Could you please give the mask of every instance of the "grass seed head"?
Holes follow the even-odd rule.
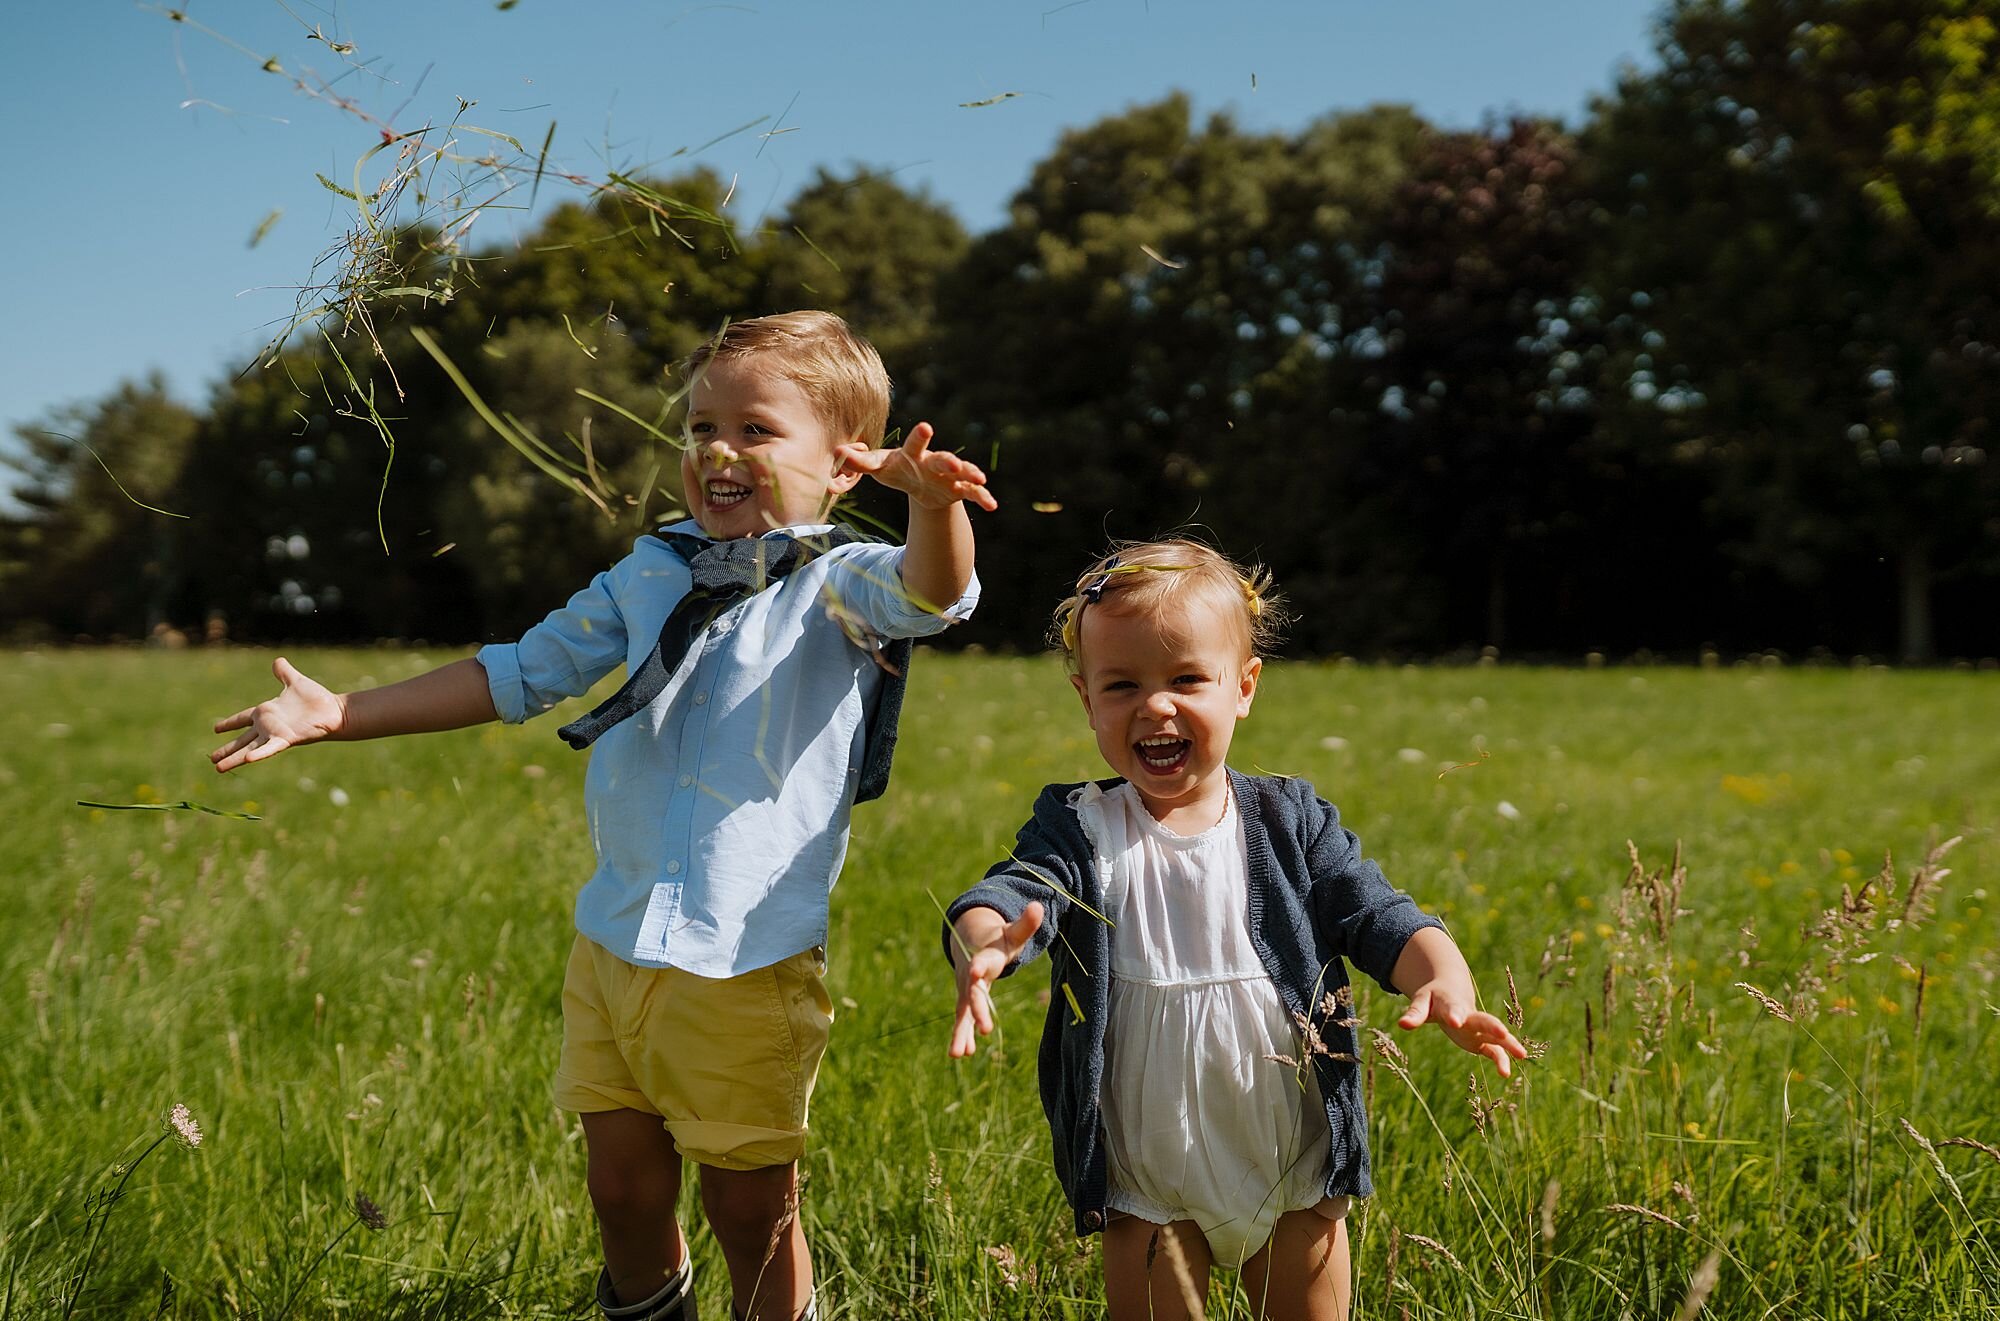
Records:
[[[387,1228],[388,1222],[386,1215],[374,1201],[364,1193],[356,1192],[353,1201],[353,1210],[358,1221],[366,1228],[374,1232],[379,1232]]]
[[[1695,1321],[1705,1306],[1719,1279],[1719,1266],[1722,1248],[1718,1247],[1709,1252],[1696,1269],[1691,1279],[1688,1291],[1677,1314],[1677,1321]]]

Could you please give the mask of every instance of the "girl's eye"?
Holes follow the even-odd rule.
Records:
[[[1207,676],[1200,674],[1184,674],[1177,677],[1175,681],[1177,686],[1193,686],[1207,682]]]
[[[1136,688],[1136,684],[1129,680],[1114,680],[1106,683],[1103,687],[1103,691],[1108,692],[1132,690]]]

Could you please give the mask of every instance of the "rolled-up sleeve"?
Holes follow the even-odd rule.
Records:
[[[893,638],[930,636],[972,616],[981,588],[975,573],[959,597],[937,613],[918,604],[903,584],[900,570],[905,548],[885,544],[865,543],[844,546],[828,555],[830,566],[824,589],[830,603],[880,636]]]
[[[484,669],[496,712],[505,723],[519,723],[549,710],[566,698],[583,695],[600,679],[626,661],[628,631],[616,597],[616,568],[602,573],[514,643],[487,645],[476,654]]]

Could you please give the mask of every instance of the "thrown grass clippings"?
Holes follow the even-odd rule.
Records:
[[[215,807],[184,799],[173,803],[112,803],[87,800],[76,800],[76,805],[80,807],[119,811],[187,811],[198,812],[234,820],[251,821],[260,821],[264,818],[259,815]]]

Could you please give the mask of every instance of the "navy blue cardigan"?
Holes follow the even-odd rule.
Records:
[[[1311,1057],[1329,1122],[1330,1170],[1324,1195],[1366,1196],[1372,1191],[1365,1114],[1351,1011],[1335,1003],[1348,981],[1343,958],[1394,992],[1389,977],[1406,942],[1419,929],[1444,925],[1388,883],[1329,805],[1302,779],[1249,776],[1230,770],[1248,852],[1248,925],[1251,940],[1294,1021],[1310,1021],[1327,1050]],[[945,939],[947,959],[954,945],[950,923],[969,908],[989,906],[1011,922],[1034,900],[1044,904],[1044,922],[1013,969],[1047,951],[1051,957],[1052,995],[1039,1052],[1040,1095],[1052,1132],[1056,1173],[1074,1212],[1076,1233],[1087,1236],[1104,1228],[1107,1183],[1100,1110],[1111,975],[1111,931],[1103,919],[1104,885],[1097,855],[1070,800],[1083,784],[1047,785],[1018,834],[1014,853],[948,906]],[[1106,790],[1122,781],[1099,781]]]

